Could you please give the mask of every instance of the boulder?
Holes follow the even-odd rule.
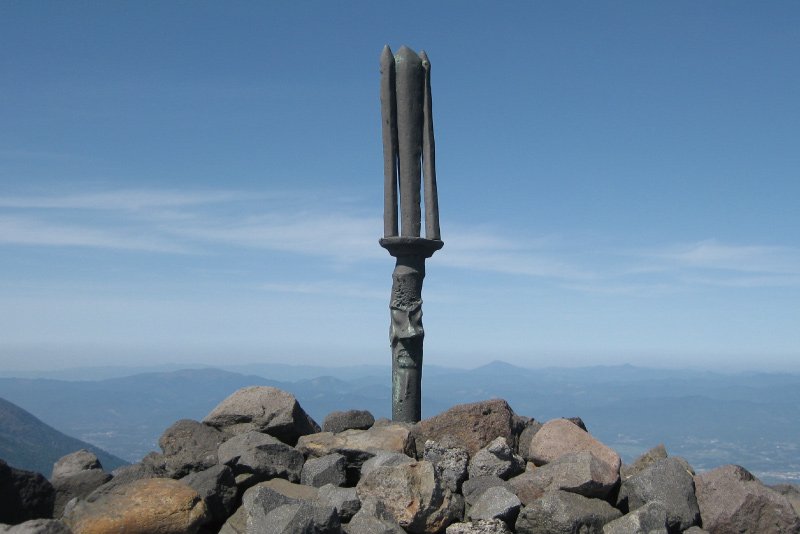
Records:
[[[63,521],[51,519],[36,519],[24,522],[17,525],[6,528],[0,524],[0,533],[9,534],[74,534]]]
[[[0,459],[0,512],[0,523],[13,525],[34,519],[49,519],[53,517],[53,513],[56,495],[54,488],[46,478],[39,473],[14,468],[8,465],[5,461]]]
[[[504,521],[497,519],[486,519],[468,522],[455,523],[447,527],[446,534],[512,534],[512,532]]]
[[[621,517],[606,524],[602,529],[603,534],[668,534],[667,523],[667,511],[661,503],[653,501]]]
[[[453,436],[444,436],[440,442],[429,440],[425,442],[423,460],[432,462],[445,486],[451,491],[460,492],[463,481],[468,477],[469,454]]]
[[[299,481],[304,461],[303,453],[270,435],[257,432],[248,432],[233,437],[221,445],[218,450],[219,462],[230,466],[235,475],[248,474],[254,475],[249,484],[276,477],[285,478],[294,482]]]
[[[497,437],[504,437],[511,448],[516,450],[519,436],[524,426],[524,420],[515,414],[506,401],[501,399],[492,399],[486,401],[455,406],[438,415],[421,421],[412,427],[411,434],[417,457],[421,458],[424,452],[424,445],[427,440],[440,441],[447,435],[451,435],[460,441],[471,456],[488,445]]]
[[[481,476],[466,480],[462,486],[462,493],[468,506],[473,506],[484,492],[493,487],[498,486],[504,487],[510,491],[516,493],[515,487],[510,483],[501,479],[496,476]]]
[[[364,462],[361,468],[361,477],[367,473],[372,469],[379,466],[391,466],[405,464],[416,463],[415,459],[399,451],[379,451],[376,455]]]
[[[234,512],[238,490],[233,473],[229,467],[224,465],[215,465],[203,471],[191,473],[179,480],[196,490],[207,505],[211,523],[222,524]]]
[[[238,390],[223,401],[207,415],[203,422],[220,430],[234,435],[243,434],[254,431],[269,434],[290,445],[294,446],[300,436],[320,432],[320,427],[300,406],[293,394],[272,387],[264,386],[253,386]]]
[[[248,533],[250,533],[251,526],[266,522],[270,513],[279,507],[289,504],[298,504],[315,500],[319,494],[317,489],[290,483],[284,480],[282,484],[275,483],[281,479],[274,480],[262,483],[248,489],[244,494],[242,500],[242,507],[246,512],[246,521]]]
[[[366,430],[372,427],[375,422],[374,416],[369,411],[363,410],[349,410],[345,411],[336,411],[329,413],[323,421],[322,426],[322,431],[336,433],[351,429]]]
[[[499,519],[511,524],[515,522],[522,504],[519,498],[512,492],[505,487],[501,486],[495,486],[484,491],[477,501],[470,509],[467,515],[467,519],[471,520],[492,519]]]
[[[367,495],[362,499],[361,508],[344,528],[347,534],[406,534],[406,530],[401,527],[392,514],[383,503],[374,497]]]
[[[63,519],[75,534],[109,534],[123,532],[127,534],[194,534],[210,519],[205,504],[199,494],[186,484],[172,479],[161,478],[137,480],[128,484],[118,486],[93,502],[79,501],[73,506],[68,506]]]
[[[517,534],[602,534],[603,525],[621,517],[620,511],[613,507],[605,501],[587,498],[577,494],[557,490],[547,494],[522,509],[515,525]]]
[[[162,478],[166,477],[166,471],[150,462],[146,463],[139,463],[118,468],[112,472],[113,478],[93,491],[84,498],[91,503],[96,500],[116,487],[122,485],[130,483],[137,480],[152,478]]]
[[[247,528],[247,515],[248,515],[244,506],[240,506],[225,522],[220,529],[218,534],[246,534]]]
[[[519,436],[518,451],[519,455],[526,459],[530,457],[528,449],[533,436],[540,430],[543,424],[534,419],[530,419],[525,422],[524,428]]]
[[[657,461],[668,457],[664,444],[659,444],[640,456],[636,458],[630,466],[621,466],[620,474],[623,479],[628,478],[648,467]]]
[[[796,513],[800,514],[800,488],[794,484],[788,483],[779,483],[779,484],[768,486],[788,499]]]
[[[666,508],[669,531],[683,531],[694,525],[700,525],[700,512],[695,494],[695,484],[691,469],[683,458],[672,457],[657,461],[645,469],[622,482],[617,500],[617,507],[624,512],[633,511],[650,502],[658,502]]]
[[[355,514],[361,509],[361,502],[357,496],[357,492],[355,488],[344,488],[328,484],[319,488],[317,499],[320,503],[335,507],[339,516],[341,522],[345,522],[350,521]]]
[[[60,518],[67,503],[75,497],[84,498],[100,487],[108,482],[113,478],[111,474],[105,471],[101,468],[94,468],[75,472],[69,475],[61,475],[50,480],[56,494],[53,512],[54,518]]]
[[[545,423],[533,437],[527,447],[529,456],[525,459],[532,461],[538,466],[554,461],[564,454],[571,452],[591,451],[596,458],[606,463],[618,472],[621,464],[620,456],[611,449],[567,419],[555,419]]]
[[[695,476],[697,498],[704,528],[711,534],[735,533],[740,534],[800,534],[800,520],[787,498],[764,485],[748,471],[740,466],[726,465]]]
[[[62,457],[54,463],[51,479],[78,474],[83,471],[103,468],[97,456],[83,449],[77,451]]]
[[[336,453],[331,454],[320,458],[312,458],[305,462],[302,469],[300,481],[303,484],[320,488],[328,483],[336,486],[341,486],[345,485],[346,479],[346,456]]]
[[[421,461],[416,463],[393,466],[382,466],[374,468],[361,478],[357,487],[357,494],[362,501],[369,495],[382,502],[387,510],[404,529],[416,533],[436,533],[460,517],[463,512],[463,501],[457,496],[443,486],[432,463]]]
[[[192,472],[202,471],[219,463],[217,454],[219,446],[225,442],[230,436],[211,426],[193,420],[183,419],[170,426],[160,437],[158,443],[163,452],[165,467],[169,477],[174,478],[180,478]]]
[[[523,458],[515,454],[508,445],[505,438],[501,436],[494,439],[490,444],[476,452],[469,463],[468,468],[469,477],[488,476],[493,475],[505,480],[522,473],[525,469],[525,462]]]
[[[554,461],[538,468],[528,470],[524,473],[509,480],[516,493],[526,506],[541,497],[545,493],[556,490],[561,490],[582,495],[591,498],[606,498],[619,482],[619,477],[616,471],[607,464],[599,460],[589,451],[566,453]]]
[[[262,522],[248,519],[247,528],[247,534],[336,534],[343,533],[340,522],[334,508],[315,502],[309,501],[283,505],[269,512]]]

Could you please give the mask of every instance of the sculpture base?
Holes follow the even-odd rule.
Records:
[[[423,238],[419,237],[401,236],[393,236],[379,239],[380,246],[386,249],[392,257],[409,256],[413,256],[425,258],[430,258],[435,252],[443,247],[443,241]]]

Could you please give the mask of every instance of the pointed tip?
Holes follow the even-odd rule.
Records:
[[[429,61],[428,57],[425,51],[423,50],[421,50],[419,54],[420,58],[424,61]]]
[[[382,51],[382,56],[386,56],[387,55],[391,56],[392,54],[392,52],[389,46],[390,45],[385,45]]]

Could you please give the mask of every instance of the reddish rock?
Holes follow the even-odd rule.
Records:
[[[566,419],[555,419],[545,423],[542,427],[533,437],[528,447],[529,458],[537,465],[544,465],[557,459],[564,454],[571,452],[589,451],[599,460],[609,465],[615,472],[619,472],[621,460],[618,454],[585,431]]]

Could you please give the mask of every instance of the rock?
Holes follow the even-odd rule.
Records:
[[[308,459],[303,466],[300,481],[303,484],[316,487],[321,487],[327,484],[331,484],[335,486],[343,486],[346,481],[346,456],[336,453],[319,458]]]
[[[488,476],[493,475],[505,480],[522,473],[525,469],[525,462],[522,457],[515,455],[507,443],[505,438],[501,436],[493,440],[490,444],[476,452],[469,463],[468,469],[469,477]]]
[[[709,534],[708,531],[696,526],[693,526],[683,532],[682,534]]]
[[[619,482],[619,475],[607,464],[599,460],[589,451],[583,451],[564,454],[556,460],[541,467],[529,470],[522,474],[509,480],[516,493],[526,506],[546,493],[555,490],[561,490],[582,495],[591,498],[606,498]]]
[[[0,532],[8,534],[73,534],[67,525],[63,522],[59,520],[47,519],[37,519],[24,522],[6,529],[3,528],[3,525],[0,525]]]
[[[566,420],[574,424],[583,431],[588,432],[587,428],[583,420],[579,417],[570,417],[568,418],[563,418]]]
[[[522,509],[515,525],[517,534],[602,534],[602,526],[618,518],[623,514],[606,502],[598,499],[591,499],[572,493],[557,490],[547,494]]]
[[[421,421],[412,427],[411,434],[417,456],[421,457],[424,451],[424,443],[429,440],[440,441],[447,435],[451,435],[462,442],[471,457],[498,437],[504,437],[512,450],[517,447],[519,434],[523,431],[524,420],[516,415],[505,400],[497,399],[491,400],[455,406],[436,416]]]
[[[222,526],[218,534],[246,534],[247,526],[247,515],[248,515],[244,506],[240,506],[226,521]]]
[[[390,466],[414,463],[417,461],[416,460],[401,452],[397,451],[380,451],[375,455],[364,463],[361,468],[361,477],[374,468],[383,465]]]
[[[432,463],[422,461],[411,464],[376,467],[362,477],[357,486],[357,494],[362,501],[369,495],[381,501],[399,524],[406,530],[416,533],[434,533],[445,528],[449,524],[458,519],[463,511],[463,504],[457,495],[444,488]]]
[[[111,474],[105,471],[101,468],[93,468],[75,472],[69,475],[64,474],[50,480],[56,495],[53,512],[53,517],[60,518],[63,513],[65,505],[75,497],[84,498],[97,489],[108,482],[113,478]]]
[[[277,477],[284,478],[294,482],[299,481],[304,461],[303,453],[270,435],[257,432],[248,432],[233,437],[220,446],[218,452],[219,462],[231,467],[235,475],[244,474],[252,474],[253,478],[248,484]]]
[[[346,411],[336,411],[329,413],[323,421],[322,427],[322,431],[336,433],[351,429],[366,430],[372,427],[375,422],[374,416],[369,411],[361,410],[350,410]]]
[[[648,467],[657,461],[668,457],[664,444],[659,444],[634,460],[630,467],[626,466],[621,467],[620,474],[623,479],[628,478]]]
[[[796,513],[800,516],[800,488],[794,484],[788,483],[779,483],[779,484],[768,486],[771,489],[779,493],[788,499]]]
[[[655,462],[647,468],[622,482],[617,501],[617,507],[624,512],[633,511],[650,502],[658,502],[664,506],[667,512],[669,531],[683,531],[694,525],[700,525],[700,512],[695,494],[695,483],[691,472],[687,469],[688,465],[682,458],[667,458]]]
[[[602,534],[668,534],[667,525],[667,511],[661,503],[653,501],[619,518],[608,523],[603,527]]]
[[[123,532],[127,534],[195,534],[209,518],[205,504],[199,494],[189,486],[173,479],[160,478],[137,480],[128,484],[118,486],[93,502],[79,502],[65,512],[64,520],[70,527],[74,534],[107,534]]]
[[[735,533],[740,534],[797,534],[800,530],[800,519],[787,498],[764,485],[744,468],[733,465],[726,465],[695,476],[697,498],[704,528],[711,534]]]
[[[466,519],[474,520],[487,519],[499,519],[511,524],[515,522],[522,504],[519,498],[513,492],[502,486],[495,486],[484,491],[475,504],[470,509]]]
[[[138,480],[152,478],[161,478],[166,477],[166,472],[163,468],[159,468],[151,463],[138,463],[132,465],[120,467],[112,472],[113,478],[101,486],[85,497],[87,501],[92,502],[96,500],[116,487],[122,485]]]
[[[467,478],[469,459],[469,454],[453,436],[444,436],[440,442],[429,440],[425,442],[423,459],[433,464],[445,486],[452,492],[460,492],[463,481]]]
[[[614,451],[586,432],[581,429],[573,423],[565,419],[556,419],[546,422],[542,427],[533,437],[527,447],[529,456],[525,458],[532,461],[537,465],[542,465],[554,461],[562,455],[570,452],[591,451],[596,458],[606,463],[618,473],[621,463],[619,455]]]
[[[406,531],[398,524],[393,515],[386,507],[383,503],[374,497],[367,495],[363,498],[361,508],[344,528],[347,534],[406,534]]]
[[[53,517],[53,513],[56,494],[52,484],[40,473],[13,468],[4,461],[0,459],[0,512],[0,523],[13,525],[34,519],[49,519]]]
[[[321,503],[334,507],[337,511],[341,522],[348,522],[361,509],[361,502],[359,499],[355,488],[344,488],[328,484],[319,488],[317,500]]]
[[[171,478],[180,478],[187,475],[191,472],[203,471],[219,463],[217,454],[219,446],[227,440],[230,436],[211,426],[193,420],[183,419],[170,426],[160,437],[158,443],[163,452],[166,471]]]
[[[254,525],[259,525],[268,521],[268,517],[270,513],[281,506],[298,504],[314,500],[317,496],[316,488],[312,494],[299,494],[292,488],[278,488],[272,487],[267,483],[262,483],[248,489],[243,495],[242,506],[247,512],[246,518],[247,530],[249,534]]]
[[[462,493],[468,506],[473,506],[484,492],[493,487],[497,486],[501,486],[515,493],[515,487],[510,483],[503,480],[496,476],[479,476],[481,477],[471,478],[465,481],[462,487]]]
[[[206,504],[212,523],[221,524],[233,513],[238,492],[234,476],[230,468],[224,465],[215,465],[203,471],[191,473],[179,480],[194,489],[203,499]]]
[[[446,534],[512,534],[512,532],[504,521],[497,519],[486,519],[469,522],[455,523],[447,527]]]
[[[518,449],[519,455],[526,459],[530,457],[528,449],[533,436],[540,430],[543,424],[533,419],[531,419],[527,421],[526,420],[524,428],[520,435],[519,440]]]
[[[50,479],[77,474],[83,471],[95,469],[103,469],[96,455],[84,449],[72,453],[64,456],[55,462],[52,474]]]
[[[228,433],[238,435],[254,431],[269,434],[290,445],[294,446],[300,436],[320,432],[320,427],[300,406],[293,394],[272,387],[264,386],[253,386],[238,390],[223,401],[205,418],[202,422]]]
[[[248,518],[247,534],[333,534],[342,533],[341,525],[335,510],[331,507],[312,502],[302,502],[291,504],[285,504],[269,512],[263,521],[255,521]]]
[[[323,432],[300,437],[296,447],[308,458],[318,458],[334,453],[343,454],[347,459],[347,476],[348,484],[354,484],[358,481],[361,468],[366,461],[383,451],[393,451],[402,453],[409,450],[409,425],[401,424],[388,424],[390,425],[374,426],[367,430],[346,430],[337,434]]]

